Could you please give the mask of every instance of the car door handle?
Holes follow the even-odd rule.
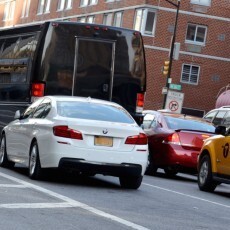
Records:
[[[218,159],[217,158],[216,162],[219,163],[222,161]]]

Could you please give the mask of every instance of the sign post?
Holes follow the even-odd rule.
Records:
[[[165,109],[166,109],[174,113],[181,113],[182,108],[183,104],[184,97],[184,93],[174,91],[170,90],[168,90],[167,97],[165,105]]]

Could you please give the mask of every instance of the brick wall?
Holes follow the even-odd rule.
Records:
[[[179,15],[176,41],[181,43],[181,52],[179,60],[173,61],[172,72],[171,74],[173,83],[182,85],[182,91],[185,95],[183,107],[208,111],[214,107],[217,94],[221,88],[227,85],[230,80],[230,6],[229,0],[211,0],[211,6],[202,6],[191,4],[189,0],[186,1],[182,0]],[[58,1],[51,1],[50,12],[47,14],[37,15],[38,0],[31,0],[30,12],[28,18],[21,18],[21,13],[23,4],[23,0],[16,0],[16,9],[13,21],[2,22],[4,10],[4,1],[0,1],[0,27],[9,26],[47,20],[51,19],[68,18],[72,21],[76,21],[78,16],[82,16],[95,15],[95,23],[103,23],[103,15],[105,12],[124,11],[123,27],[133,28],[135,9],[141,6],[152,7],[157,12],[155,36],[143,36],[146,47],[147,75],[146,109],[157,109],[162,108],[164,96],[161,89],[166,85],[166,78],[162,74],[162,68],[165,60],[169,59],[169,51],[171,40],[173,33],[172,29],[175,22],[176,9],[164,0],[123,0],[107,3],[103,0],[99,0],[97,5],[85,7],[79,7],[80,0],[73,0],[73,6],[71,10],[65,10],[57,13],[57,5]],[[187,23],[192,23],[207,26],[207,36],[205,45],[197,48],[199,52],[191,52],[191,45],[185,42]],[[183,63],[188,64],[200,65],[200,73],[198,85],[184,84],[180,82],[182,66]]]

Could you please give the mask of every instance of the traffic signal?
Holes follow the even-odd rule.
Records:
[[[164,62],[163,71],[163,75],[167,76],[168,75],[169,69],[170,61],[166,61]]]

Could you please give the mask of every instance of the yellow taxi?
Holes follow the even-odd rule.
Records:
[[[218,126],[215,131],[216,135],[209,138],[205,140],[200,153],[198,160],[198,185],[201,191],[206,191],[211,192],[215,190],[216,186],[221,183],[226,183],[230,184],[230,129],[223,126]]]

